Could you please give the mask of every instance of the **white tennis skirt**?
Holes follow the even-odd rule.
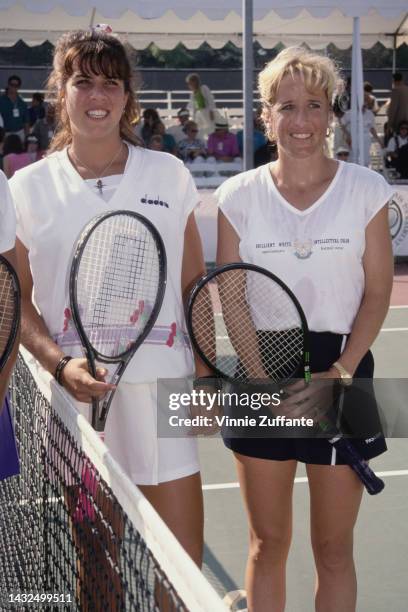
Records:
[[[192,475],[200,470],[198,455],[197,439],[193,437],[174,438],[158,438],[157,431],[157,383],[132,384],[120,381],[109,411],[105,429],[104,440],[112,455],[133,482],[137,485],[154,485]],[[81,413],[89,420],[91,415],[90,406],[76,402],[77,406]]]

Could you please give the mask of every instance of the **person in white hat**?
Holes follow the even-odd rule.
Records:
[[[208,155],[213,157],[218,161],[229,162],[240,156],[238,143],[236,135],[229,132],[227,119],[223,117],[219,117],[216,121],[215,126],[215,130],[209,137],[207,147]]]
[[[189,120],[190,114],[189,110],[186,108],[180,108],[177,114],[178,124],[170,126],[167,130],[168,134],[172,135],[175,140],[177,145],[178,145],[180,141],[186,138],[186,134],[185,129],[186,124]]]
[[[335,159],[341,160],[344,161],[349,161],[350,150],[346,147],[338,147],[335,152]]]

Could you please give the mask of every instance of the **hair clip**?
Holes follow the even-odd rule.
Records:
[[[101,31],[110,34],[114,31],[113,30],[109,24],[97,24],[91,28],[94,31]]]

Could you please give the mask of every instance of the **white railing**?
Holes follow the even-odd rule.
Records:
[[[152,107],[157,109],[162,119],[167,127],[175,121],[179,109],[187,106],[190,98],[190,92],[187,90],[145,90],[141,89],[138,93],[138,95],[142,108]],[[242,90],[212,90],[217,108],[224,116],[228,118],[231,130],[234,131],[242,128],[244,115],[243,106],[243,94]],[[381,105],[389,98],[389,90],[380,89],[374,90],[378,103]],[[25,101],[30,103],[32,94],[35,90],[44,93],[42,90],[21,89],[20,92]],[[380,111],[376,118],[376,124],[377,130],[382,131],[382,127],[385,121],[385,115]],[[254,106],[259,106],[259,94],[255,89],[254,94]]]

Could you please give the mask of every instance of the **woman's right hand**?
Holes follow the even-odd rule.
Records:
[[[89,372],[88,363],[85,358],[73,358],[66,365],[61,374],[61,381],[63,386],[77,401],[85,403],[91,403],[93,398],[101,399],[111,390],[115,389],[117,386],[105,382],[105,378],[108,373],[108,369],[98,366],[96,379],[95,380]]]

